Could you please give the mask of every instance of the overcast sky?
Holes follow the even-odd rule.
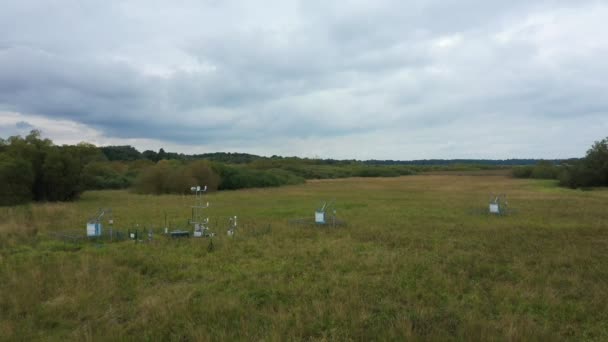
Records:
[[[384,159],[465,158],[561,158],[582,156],[593,142],[608,136],[608,1],[450,0],[407,1],[397,0],[300,1],[196,0],[154,1],[2,0],[0,15],[0,137],[26,133],[35,128],[59,144],[86,141],[99,145],[130,144],[138,148],[190,153],[224,151],[331,158]]]

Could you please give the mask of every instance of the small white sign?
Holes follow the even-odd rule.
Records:
[[[87,236],[95,236],[95,224],[88,223],[87,226]]]
[[[87,223],[87,236],[92,237],[101,236],[101,224],[99,223]]]
[[[490,213],[494,214],[498,214],[500,213],[499,206],[500,205],[496,204],[493,203],[489,205],[489,209]]]
[[[315,223],[319,223],[324,224],[325,222],[324,212],[315,212]]]

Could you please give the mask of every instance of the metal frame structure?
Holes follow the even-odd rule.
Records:
[[[202,196],[207,190],[207,185],[202,188],[199,186],[192,186],[191,190],[195,195],[195,205],[191,207],[192,209],[192,217],[188,224],[193,225],[193,237],[211,237],[215,235],[215,234],[209,231],[208,225],[209,221],[208,217],[203,218],[203,210],[209,208],[209,201],[204,206]]]
[[[315,209],[314,217],[313,221],[308,218],[301,218],[293,219],[288,222],[291,224],[306,225],[327,226],[336,227],[345,225],[344,221],[337,219],[336,214],[336,210],[334,206],[334,200],[327,202],[322,202],[321,206]],[[331,217],[327,214],[331,212]]]
[[[110,231],[109,234],[111,240],[113,233],[113,219],[112,210],[108,208],[109,209],[100,208],[95,216],[91,217],[87,222],[86,229],[87,237],[91,238],[102,237],[103,221],[104,217],[106,217],[108,222]]]
[[[315,223],[323,225],[328,223],[327,220],[327,213],[331,207],[332,209],[333,207],[334,202],[333,200],[329,202],[323,202],[322,206],[315,211]],[[336,216],[336,211],[334,207],[333,211],[332,222],[335,226]]]
[[[490,214],[497,215],[506,215],[508,212],[508,204],[506,194],[500,194],[496,195],[492,194],[490,198],[489,207],[488,209]]]

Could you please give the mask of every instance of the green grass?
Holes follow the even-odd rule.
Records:
[[[325,340],[583,340],[608,341],[608,190],[580,191],[556,188],[550,182],[514,179],[498,175],[467,176],[427,175],[393,178],[324,180],[280,188],[213,193],[208,196],[210,221],[218,236],[214,239],[215,251],[207,251],[208,240],[168,240],[158,237],[151,243],[66,243],[49,238],[48,232],[77,230],[84,234],[84,222],[100,207],[112,207],[117,228],[163,226],[165,212],[174,227],[185,227],[193,198],[184,196],[144,196],[121,191],[86,192],[76,203],[42,204],[0,209],[0,339],[15,340]],[[348,226],[335,229],[289,226],[288,219],[311,216],[320,201],[335,198],[338,215]],[[484,213],[490,193],[507,193],[514,214],[497,218]],[[230,215],[239,215],[239,230],[234,239],[224,236]]]

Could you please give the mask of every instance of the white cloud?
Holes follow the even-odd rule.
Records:
[[[187,0],[169,4],[139,0],[116,2],[92,1],[77,5],[23,0],[7,2],[0,13],[0,111],[0,120],[14,120],[0,125],[0,135],[22,134],[27,125],[16,125],[20,120],[31,124],[62,144],[78,139],[100,144],[130,143],[141,149],[152,148],[188,152],[239,151],[270,155],[274,154],[350,158],[451,158],[568,157],[581,155],[593,140],[604,138],[608,108],[604,82],[608,75],[608,63],[601,57],[607,55],[608,5],[597,1],[442,1],[436,0],[404,2],[390,0],[334,2],[322,1],[272,1],[264,5],[243,1]]]
[[[459,45],[461,42],[463,38],[460,34],[454,34],[446,36],[439,37],[439,38],[434,40],[433,45],[438,48],[443,49],[448,49],[453,48]]]

